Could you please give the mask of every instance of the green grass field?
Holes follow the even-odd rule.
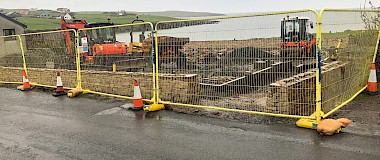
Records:
[[[118,16],[107,14],[100,12],[77,12],[75,15],[77,20],[78,19],[86,19],[87,22],[105,22],[107,21],[107,17],[110,16],[111,17],[111,21],[116,24],[127,24],[132,22],[135,18],[136,17],[132,15],[124,16]],[[27,30],[29,31],[42,30],[50,30],[59,29],[60,27],[59,22],[61,21],[58,19],[50,19],[38,18],[31,16],[25,16],[23,17],[17,17],[16,20],[20,21],[20,22],[25,24],[28,26]],[[154,22],[162,21],[167,20],[174,20],[175,18],[159,16],[147,15],[140,15],[139,18],[145,21]]]

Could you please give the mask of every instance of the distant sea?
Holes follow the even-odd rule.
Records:
[[[158,30],[158,35],[161,36],[189,37],[193,41],[220,40],[240,40],[256,38],[261,38],[280,37],[281,31],[281,20],[288,15],[291,17],[295,16],[302,17],[308,17],[313,23],[314,28],[310,30],[311,34],[316,32],[316,18],[314,14],[310,12],[303,12],[305,13],[291,14],[287,14],[241,18],[223,19],[216,19],[220,23],[191,26],[162,30]],[[354,13],[336,12],[326,12],[323,17],[322,26],[322,32],[326,33],[331,32],[333,33],[338,32],[342,32],[346,30],[360,30],[364,29],[364,24],[361,18],[361,13],[359,12]],[[125,41],[129,44],[129,33],[121,33],[117,35],[119,41]],[[209,18],[211,17],[178,17],[184,19],[192,19]],[[139,33],[134,33],[136,42]],[[237,16],[236,14],[226,16]]]

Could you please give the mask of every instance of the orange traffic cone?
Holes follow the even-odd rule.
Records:
[[[369,79],[368,80],[367,90],[370,95],[374,95],[378,94],[377,85],[376,69],[374,62],[371,66]]]
[[[53,95],[53,96],[57,97],[58,96],[66,95],[65,91],[64,90],[63,85],[60,74],[61,73],[57,72],[57,87],[54,92]]]
[[[20,88],[21,91],[27,91],[31,90],[31,87],[25,71],[26,70],[22,70],[23,78],[23,86],[21,87]]]
[[[137,110],[142,110],[144,106],[144,105],[141,94],[139,86],[137,80],[134,80],[134,104],[132,109]]]

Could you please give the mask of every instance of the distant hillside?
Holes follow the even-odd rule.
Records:
[[[117,24],[125,24],[130,23],[136,18],[135,14],[138,14],[140,19],[150,22],[157,23],[155,22],[161,21],[176,20],[176,17],[198,17],[221,16],[225,14],[202,12],[175,11],[146,12],[124,11],[126,13],[121,16],[119,14],[121,11],[106,12],[98,11],[81,11],[79,12],[75,12],[75,17],[78,19],[85,19],[89,22],[105,22],[108,16],[111,16],[111,21]],[[63,13],[59,13],[54,10],[34,10],[32,11],[28,9],[0,9],[0,11],[5,13],[10,12],[18,12],[21,14],[14,18],[28,26],[27,30],[32,32],[34,31],[55,30],[60,28],[60,19],[59,17],[64,15]],[[37,18],[42,13],[48,13],[51,15],[50,18]],[[217,21],[209,22],[197,22],[196,25],[206,24],[211,23],[217,23]],[[189,25],[187,24],[181,24],[184,25]],[[171,26],[165,26],[170,27]]]
[[[15,18],[17,20],[27,25],[28,27],[28,31],[34,31],[38,30],[40,31],[47,30],[55,30],[60,28],[60,19],[52,18],[37,18],[37,17],[33,15],[29,15],[27,16],[23,16]],[[78,19],[86,19],[88,23],[89,22],[105,22],[107,21],[107,17],[110,16],[112,22],[116,24],[126,24],[130,23],[135,19],[135,15],[121,16],[111,15],[111,14],[100,12],[76,12],[74,16]],[[140,15],[139,18],[148,22],[154,22],[171,20],[175,20],[176,18],[160,16],[152,15]]]
[[[172,17],[200,17],[217,16],[223,16],[224,14],[215,13],[203,12],[197,12],[179,11],[163,11],[159,12],[136,12],[139,14],[153,15],[157,16]]]

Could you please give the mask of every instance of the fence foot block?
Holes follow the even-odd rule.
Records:
[[[316,120],[310,119],[306,119],[302,118],[304,119],[299,119],[296,123],[297,126],[302,128],[315,129],[317,128],[318,124]],[[310,117],[314,117],[316,116],[316,112],[311,115],[310,116]],[[325,114],[322,112],[320,112],[320,115],[322,116]]]
[[[317,124],[316,120],[306,119],[299,119],[296,123],[297,126],[302,128],[315,129],[316,129],[318,124]]]
[[[26,89],[25,90],[23,85],[21,85],[17,87],[17,90],[26,91],[32,90],[33,89],[32,85],[30,88]]]
[[[156,111],[165,109],[165,108],[164,104],[153,104],[147,107],[144,107],[144,111]]]

